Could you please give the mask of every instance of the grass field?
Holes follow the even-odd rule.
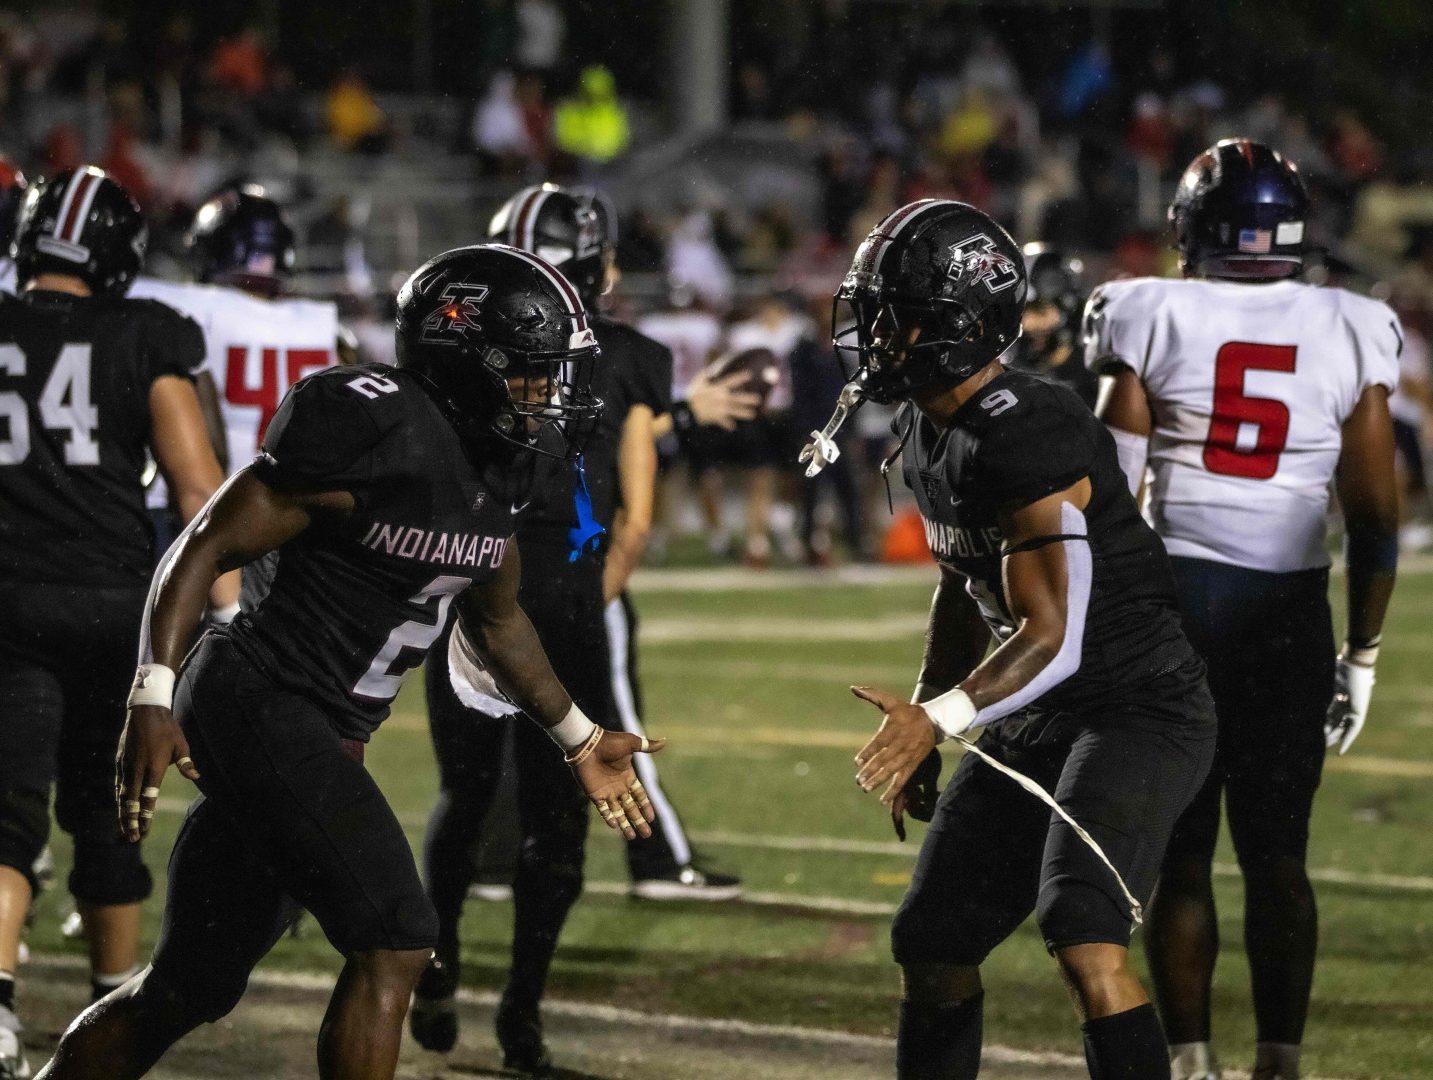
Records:
[[[908,881],[921,826],[907,845],[897,845],[879,805],[852,783],[851,755],[872,728],[871,709],[848,694],[849,683],[866,682],[904,693],[913,681],[930,584],[919,574],[868,585],[782,575],[693,592],[684,576],[649,574],[639,591],[649,726],[672,741],[661,759],[663,781],[708,860],[741,873],[754,902],[722,906],[637,904],[620,895],[626,872],[618,839],[594,826],[588,868],[590,892],[573,912],[553,974],[552,995],[573,1000],[638,1002],[647,1010],[890,1034],[896,1013],[896,973],[887,950],[888,915]],[[1317,807],[1310,862],[1317,872],[1322,928],[1321,956],[1304,1061],[1310,1075],[1369,1078],[1433,1077],[1433,845],[1428,842],[1433,780],[1433,571],[1405,572],[1386,633],[1371,721],[1349,757],[1331,759]],[[1079,1053],[1078,1029],[1033,926],[1026,926],[987,965],[986,1039],[1009,1046]],[[412,680],[370,751],[369,762],[417,843],[436,788],[419,684]],[[1217,884],[1223,945],[1215,996],[1216,1039],[1228,1064],[1247,1069],[1254,1043],[1242,943],[1241,886],[1226,872]],[[465,981],[477,988],[497,988],[503,977],[511,909],[473,901],[466,914]],[[292,969],[334,971],[336,959],[319,933],[280,943],[267,965]],[[46,896],[30,945],[46,954],[79,950],[56,929],[66,901],[61,889]],[[169,812],[159,818],[148,856],[159,877],[179,817]],[[171,772],[166,803],[186,794]],[[158,905],[148,913],[152,939]]]

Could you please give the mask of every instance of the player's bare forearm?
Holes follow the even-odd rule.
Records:
[[[236,475],[187,528],[155,573],[147,622],[148,661],[177,670],[191,646],[202,614],[214,583],[226,572],[235,570],[295,537],[308,526],[315,509],[341,511],[352,506],[352,498],[341,492],[299,496],[275,492],[246,469]]]
[[[223,473],[227,475],[230,467],[227,438],[218,391],[209,372],[203,371],[195,376],[195,389],[208,436],[216,458]]]
[[[603,592],[605,601],[609,602],[617,597],[625,590],[633,572],[640,564],[645,551],[650,531],[650,527],[639,527],[631,524],[625,511],[619,511],[614,520],[610,541],[603,572]]]
[[[933,597],[917,691],[918,700],[924,700],[949,690],[971,674],[986,655],[992,637],[978,606],[966,590],[962,577],[953,571],[943,568]]]
[[[638,403],[631,407],[623,423],[618,452],[617,474],[618,494],[622,509],[613,522],[603,582],[604,599],[610,602],[624,590],[632,573],[641,562],[651,529],[658,466],[654,430],[655,418],[650,407]]]
[[[1358,646],[1376,641],[1380,634],[1396,579],[1398,519],[1398,501],[1394,465],[1394,444],[1386,391],[1380,386],[1365,390],[1353,413],[1343,426],[1342,451],[1334,478],[1345,519],[1347,560],[1348,640]]]
[[[554,727],[566,717],[573,703],[552,668],[538,635],[518,602],[518,589],[521,579],[521,560],[515,539],[508,544],[503,563],[494,579],[465,591],[458,603],[460,628],[497,683],[511,701],[544,727]]]

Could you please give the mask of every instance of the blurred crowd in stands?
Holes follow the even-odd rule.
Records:
[[[841,376],[827,344],[830,294],[861,237],[892,208],[917,197],[955,197],[975,204],[1005,223],[1019,242],[1042,240],[1083,257],[1091,286],[1108,277],[1171,272],[1163,212],[1182,167],[1215,139],[1239,133],[1268,142],[1299,164],[1317,207],[1310,234],[1327,253],[1319,272],[1372,289],[1395,305],[1411,333],[1402,418],[1417,430],[1427,424],[1430,378],[1423,338],[1433,326],[1433,158],[1420,146],[1387,146],[1353,108],[1309,107],[1298,90],[1252,90],[1247,76],[1222,80],[1157,39],[1136,50],[1110,48],[1109,29],[1028,57],[1028,44],[958,5],[910,6],[884,39],[840,21],[860,5],[807,4],[825,19],[733,33],[730,104],[735,131],[753,130],[780,146],[781,167],[806,179],[761,199],[710,181],[680,196],[624,167],[666,134],[660,98],[627,93],[622,65],[572,31],[572,7],[557,0],[487,0],[477,6],[473,93],[462,99],[372,83],[360,55],[313,84],[256,23],[216,35],[199,17],[173,13],[141,38],[99,7],[78,3],[0,12],[0,148],[29,172],[42,174],[93,160],[123,182],[151,215],[158,268],[178,267],[182,233],[196,207],[217,188],[242,178],[262,180],[289,202],[301,235],[301,268],[334,271],[333,285],[368,356],[386,358],[388,282],[412,266],[369,265],[373,234],[364,197],[332,177],[376,178],[385,161],[464,163],[441,174],[450,198],[474,222],[518,185],[550,178],[602,184],[622,211],[618,263],[629,279],[612,304],[674,345],[679,383],[712,357],[766,348],[779,370],[760,433],[743,446],[717,445],[685,466],[696,498],[669,491],[668,536],[699,523],[713,551],[754,562],[873,557],[882,543],[885,498],[873,468],[888,444],[888,419],[869,409],[855,433],[851,467],[829,472],[830,506],[817,506],[820,489],[795,483],[794,454],[808,430],[823,423]],[[690,146],[694,169],[741,154],[712,132]],[[673,320],[704,324],[691,339],[708,343],[701,356],[667,327]],[[742,492],[740,520],[721,492],[733,473]],[[399,261],[433,253],[399,248]]]

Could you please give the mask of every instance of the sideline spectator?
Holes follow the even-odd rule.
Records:
[[[385,114],[378,105],[371,90],[361,74],[356,69],[348,68],[341,74],[327,93],[326,112],[330,134],[341,149],[369,154],[381,153],[387,146],[390,134]]]
[[[581,74],[577,93],[559,102],[555,111],[554,121],[556,144],[560,150],[587,163],[605,165],[624,152],[630,141],[629,119],[626,110],[619,100],[613,75],[605,66],[593,65],[584,69]]]

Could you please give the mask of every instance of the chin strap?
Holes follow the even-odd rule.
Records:
[[[839,394],[835,410],[824,429],[812,432],[810,439],[800,453],[797,463],[806,465],[805,476],[811,478],[819,474],[825,467],[838,459],[841,451],[834,441],[836,435],[847,420],[865,401],[863,372],[846,384]]]

